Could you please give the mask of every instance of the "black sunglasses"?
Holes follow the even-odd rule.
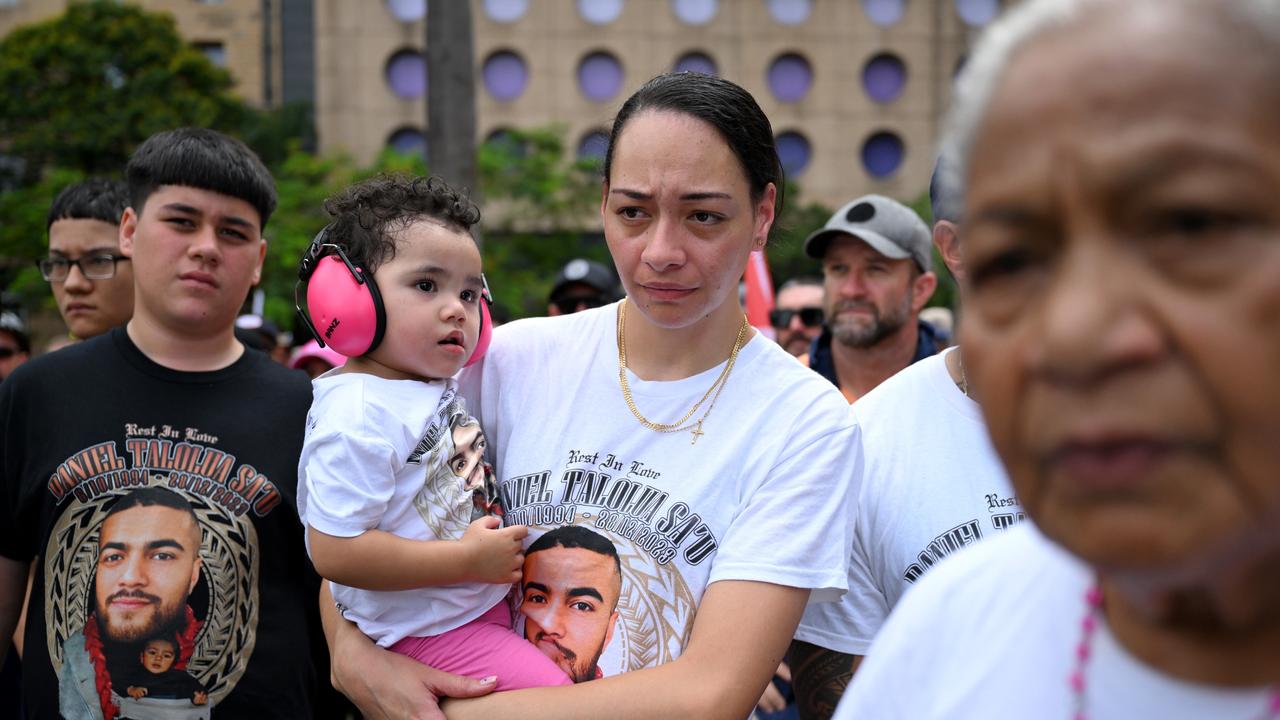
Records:
[[[781,329],[789,326],[793,317],[798,315],[802,324],[806,327],[816,327],[822,325],[824,321],[824,314],[822,308],[816,307],[806,307],[798,310],[784,309],[775,309],[771,311],[769,317],[770,323],[774,328]]]
[[[17,348],[5,346],[0,346],[0,360],[8,359],[21,352]]]
[[[552,304],[559,310],[561,314],[571,314],[582,310],[600,307],[607,304],[608,300],[604,297],[599,295],[584,295],[582,296],[569,296],[552,301]]]

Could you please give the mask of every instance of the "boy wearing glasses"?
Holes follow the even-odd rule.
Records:
[[[85,339],[99,335],[128,321],[133,313],[134,290],[132,264],[119,251],[119,224],[128,202],[128,193],[124,182],[100,178],[92,178],[66,187],[56,198],[49,211],[47,225],[49,244],[48,256],[37,261],[42,275],[49,282],[59,310],[73,338]]]
[[[811,344],[822,333],[824,317],[823,308],[824,290],[820,279],[808,277],[790,279],[780,286],[775,297],[775,307],[770,313],[770,323],[775,331],[775,340],[789,353],[798,357],[809,352]]]

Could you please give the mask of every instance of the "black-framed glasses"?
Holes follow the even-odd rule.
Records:
[[[18,348],[7,346],[0,346],[0,360],[6,360],[21,352]]]
[[[569,296],[552,301],[552,304],[557,307],[561,314],[571,314],[582,310],[600,307],[608,303],[605,297],[598,295],[580,295],[578,296]]]
[[[773,309],[770,313],[769,319],[772,326],[779,329],[789,327],[794,316],[798,315],[803,325],[810,328],[822,325],[824,321],[824,314],[821,307],[805,307],[797,310],[787,309]]]
[[[84,256],[74,260],[63,257],[49,257],[40,259],[37,264],[44,279],[50,282],[64,282],[69,274],[71,266],[76,266],[87,279],[100,280],[112,278],[116,271],[116,262],[130,260],[126,256],[109,253],[103,253]]]

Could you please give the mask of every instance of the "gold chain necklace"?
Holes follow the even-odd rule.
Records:
[[[651,430],[662,433],[672,433],[687,430],[692,430],[691,444],[696,444],[699,437],[705,434],[702,430],[702,425],[714,407],[741,350],[750,325],[744,316],[726,365],[716,380],[693,406],[681,419],[673,423],[656,423],[644,417],[635,403],[627,377],[627,365],[625,341],[625,308],[628,302],[624,299],[619,305],[617,323],[617,339],[619,351],[619,380],[626,404],[641,425]],[[706,410],[698,420],[689,424],[690,419],[709,398],[710,402]]]

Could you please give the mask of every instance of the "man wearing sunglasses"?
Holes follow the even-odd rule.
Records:
[[[547,314],[551,316],[566,315],[592,308],[600,307],[618,299],[617,282],[613,272],[603,264],[592,260],[577,258],[568,262],[557,275],[550,294]]]
[[[938,352],[935,329],[916,318],[938,284],[932,269],[932,238],[930,230],[913,210],[890,198],[872,194],[855,199],[836,212],[824,226],[807,237],[803,248],[808,256],[821,261],[824,279],[826,328],[814,344],[808,365],[836,385],[851,403],[909,365]]]
[[[770,323],[775,331],[776,342],[793,355],[799,357],[809,352],[812,342],[822,333],[824,317],[823,306],[824,294],[821,280],[809,277],[802,277],[788,280],[779,287],[775,297],[775,307],[770,313]]]
[[[72,335],[79,340],[94,337],[128,321],[133,315],[134,290],[133,273],[129,258],[120,254],[118,233],[121,217],[129,203],[127,189],[122,181],[94,178],[67,187],[55,198],[48,215],[47,228],[49,240],[49,254],[37,263],[45,280],[49,282],[59,310]]]

